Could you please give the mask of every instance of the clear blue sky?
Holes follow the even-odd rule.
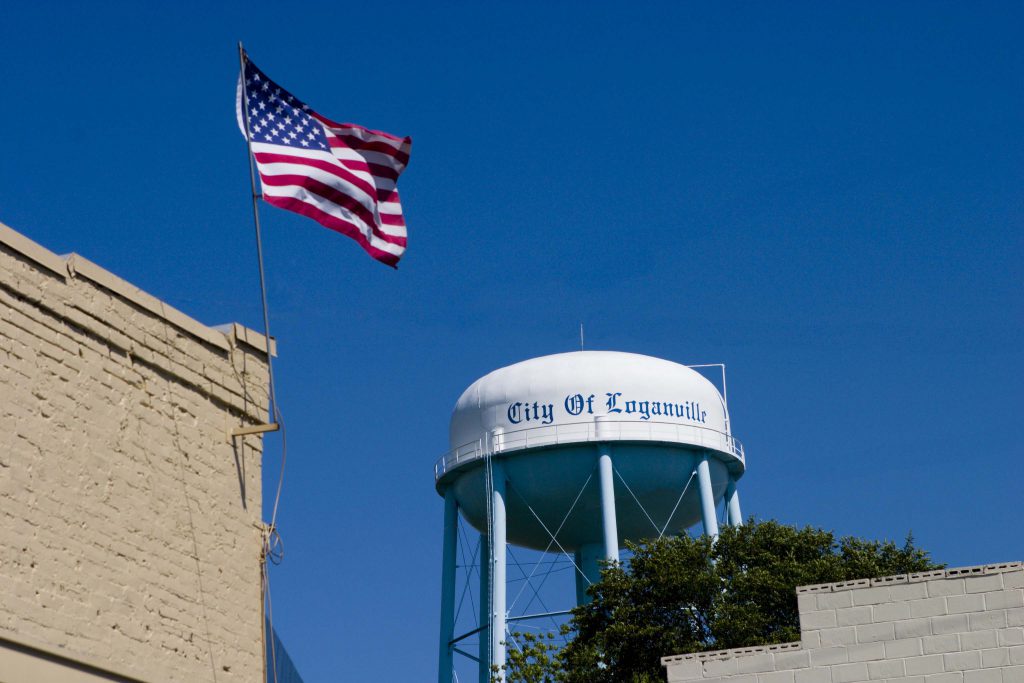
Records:
[[[1,109],[0,220],[57,252],[77,251],[207,324],[237,321],[261,329],[244,144],[232,113],[239,38],[262,69],[324,114],[414,138],[412,161],[401,182],[411,244],[398,272],[375,263],[351,241],[298,216],[268,207],[263,210],[273,333],[279,338],[278,391],[289,429],[289,462],[280,518],[287,558],[272,574],[276,626],[307,682],[428,680],[435,668],[442,505],[432,486],[431,464],[446,448],[449,411],[465,385],[490,370],[528,357],[576,348],[581,320],[591,348],[629,350],[686,362],[726,362],[734,430],[747,446],[749,470],[741,485],[745,513],[870,537],[902,539],[908,530],[939,560],[958,565],[1024,559],[1020,514],[1023,490],[1024,264],[1024,60],[1021,3],[578,3],[387,5],[220,3],[39,3],[7,6],[0,30],[5,99]],[[269,436],[264,478],[268,504],[277,477],[280,439]]]

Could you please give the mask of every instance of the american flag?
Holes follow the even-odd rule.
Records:
[[[238,85],[236,109],[240,128],[245,136],[247,117],[250,143],[261,180],[263,198],[270,204],[312,218],[327,227],[353,238],[376,260],[395,267],[406,248],[407,234],[396,182],[409,160],[411,137],[402,138],[352,124],[337,123],[322,116],[271,80],[246,57]]]

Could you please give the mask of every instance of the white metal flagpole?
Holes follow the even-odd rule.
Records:
[[[246,56],[242,42],[239,40],[240,85],[242,96],[242,119],[244,123],[247,144],[252,203],[257,251],[262,307],[264,322],[269,380],[269,393],[268,410],[270,422],[263,431],[274,431],[278,429],[279,418],[277,408],[273,367],[272,363],[271,342],[261,235],[260,219],[258,205],[259,194],[257,193],[251,139],[248,107],[247,86],[245,75]]]

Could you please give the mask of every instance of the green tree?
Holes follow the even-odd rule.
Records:
[[[557,683],[562,680],[560,667],[557,658],[559,650],[554,633],[538,634],[527,632],[516,632],[511,634],[516,646],[507,648],[507,663],[505,667],[507,680],[519,683]],[[499,669],[495,665],[491,680],[498,680]]]
[[[938,568],[925,551],[916,548],[910,535],[902,546],[888,541],[872,541],[852,537],[836,538],[832,532],[810,527],[798,528],[771,521],[757,523],[752,520],[742,527],[725,527],[714,544],[706,537],[680,536],[627,545],[632,556],[627,566],[618,564],[604,568],[601,581],[588,588],[592,601],[575,609],[564,634],[570,637],[568,644],[556,653],[550,639],[532,640],[506,666],[506,679],[511,682],[544,683],[645,683],[664,680],[659,658],[671,654],[798,641],[799,623],[795,590],[797,586],[901,574]]]

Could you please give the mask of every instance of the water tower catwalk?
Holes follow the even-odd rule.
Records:
[[[601,560],[618,561],[623,542],[683,533],[700,520],[708,535],[718,536],[717,503],[724,500],[726,523],[742,523],[736,483],[746,468],[742,449],[731,433],[726,400],[712,383],[692,368],[656,358],[620,352],[583,351],[536,358],[499,369],[474,382],[459,398],[450,421],[450,450],[435,466],[435,488],[445,499],[439,683],[451,683],[455,653],[479,660],[480,682],[490,681],[491,666],[503,667],[507,640],[506,567],[507,545],[564,553],[573,561],[577,603],[587,600],[586,587],[598,579]],[[459,514],[481,534],[479,574],[480,618],[476,630],[455,634]],[[459,648],[459,643],[476,633],[480,641],[476,656]]]

